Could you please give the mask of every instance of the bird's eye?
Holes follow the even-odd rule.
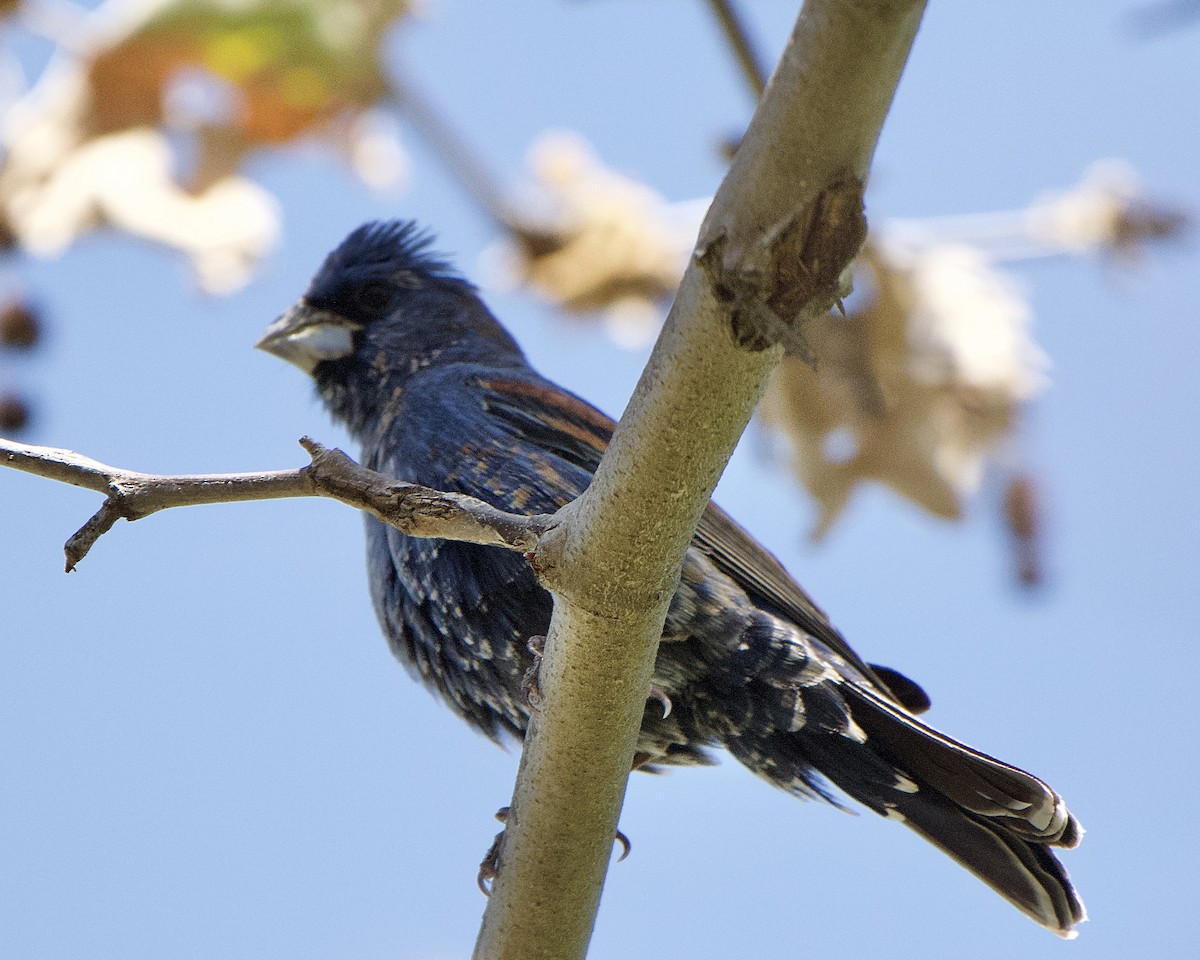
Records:
[[[380,281],[373,281],[363,285],[354,292],[354,301],[357,306],[369,312],[379,312],[389,306],[394,291],[390,284]]]

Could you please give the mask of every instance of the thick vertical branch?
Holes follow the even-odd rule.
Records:
[[[722,470],[787,344],[803,348],[803,319],[827,310],[844,291],[842,278],[865,232],[861,198],[873,151],[923,11],[922,0],[811,0],[801,11],[794,34],[702,227],[700,243],[652,356],[591,487],[557,517],[560,525],[543,539],[535,560],[556,600],[541,676],[542,708],[527,735],[497,877],[476,947],[476,958],[516,960],[582,958],[590,938],[661,630],[686,546]]]

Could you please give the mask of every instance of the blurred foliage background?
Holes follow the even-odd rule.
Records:
[[[460,130],[451,108],[425,99],[384,45],[392,33],[411,29],[420,12],[408,2],[289,0],[129,0],[83,9],[20,3],[8,6],[9,29],[39,33],[55,42],[54,56],[27,91],[11,96],[4,113],[4,160],[0,172],[0,237],[27,256],[54,256],[92,230],[121,230],[169,246],[190,259],[199,288],[218,296],[245,285],[282,230],[279,202],[245,170],[252,157],[303,143],[322,145],[371,187],[392,187],[410,168],[396,121],[406,121],[498,230],[494,263],[502,280],[552,304],[564,320],[601,321],[617,342],[638,348],[653,338],[691,250],[706,201],[668,203],[651,185],[607,167],[581,133],[547,132],[530,145],[524,189],[509,189],[491,172],[494,159]],[[1023,409],[1045,387],[1047,359],[1032,338],[1029,300],[1004,272],[1012,260],[1092,253],[1133,265],[1154,242],[1177,237],[1188,220],[1183,209],[1151,199],[1126,164],[1108,161],[1089,168],[1076,186],[1047,191],[1016,211],[876,224],[861,260],[860,296],[845,310],[808,330],[811,352],[784,365],[765,400],[764,420],[786,440],[785,457],[818,505],[814,536],[825,535],[862,483],[879,483],[938,517],[959,520],[989,468],[1004,474],[1006,491],[999,506],[1012,539],[1018,581],[1031,586],[1040,579],[1036,469],[1026,461],[1019,438]],[[709,5],[737,68],[754,95],[767,81],[766,64],[734,3],[714,0]],[[5,315],[2,343],[27,350],[37,338],[34,307],[15,298]],[[0,408],[7,431],[18,432],[29,419],[28,403],[9,387]],[[721,141],[714,129],[714,145],[735,151],[736,135]]]
[[[934,692],[935,722],[1034,769],[1060,787],[1094,833],[1070,863],[1096,916],[1075,947],[1094,957],[1171,954],[1168,916],[1197,876],[1181,854],[1195,827],[1160,810],[1199,785],[1176,740],[1187,727],[1198,531],[1195,518],[1194,250],[1187,229],[1196,202],[1195,2],[930,11],[880,150],[854,296],[806,332],[811,354],[786,360],[720,496],[810,586],[865,653],[911,671]],[[550,0],[504,8],[460,2],[112,0],[96,6],[41,0],[3,5],[0,63],[0,433],[67,447],[137,470],[242,470],[301,462],[293,436],[322,429],[296,380],[241,356],[339,238],[361,218],[421,215],[545,369],[617,414],[688,259],[700,220],[795,14],[789,5],[746,0]],[[19,957],[90,956],[460,956],[474,937],[473,873],[509,784],[507,766],[394,676],[367,612],[353,524],[304,504],[155,520],[110,534],[78,578],[54,580],[58,543],[95,505],[3,475],[0,479],[0,588],[8,618],[0,713],[11,825],[0,952]],[[708,780],[635,778],[625,822],[637,849],[606,897],[596,956],[724,956],[757,930],[765,952],[855,950],[1036,957],[1052,948],[959,877],[874,825],[797,809],[726,767]],[[1012,599],[1011,583],[1050,586],[1032,608]],[[802,532],[826,546],[799,551]]]

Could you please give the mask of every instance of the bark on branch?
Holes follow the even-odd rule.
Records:
[[[65,544],[67,573],[73,570],[100,537],[120,519],[136,520],[171,507],[295,497],[327,496],[367,512],[411,536],[441,538],[502,547],[523,552],[535,551],[540,537],[552,523],[549,515],[524,516],[507,513],[475,498],[396,481],[359,465],[339,449],[330,449],[306,437],[299,441],[312,458],[310,465],[293,470],[251,473],[165,476],[141,473],[109,466],[72,451],[21,444],[0,438],[0,465],[104,493],[105,503]]]
[[[665,616],[685,551],[705,504],[786,346],[802,350],[804,320],[829,309],[843,293],[845,272],[864,234],[861,198],[876,142],[923,12],[923,0],[811,0],[802,8],[795,30],[702,227],[699,244],[658,342],[590,488],[561,512],[537,554],[544,581],[555,593],[554,612],[540,673],[541,711],[532,718],[499,857],[499,871],[476,946],[476,960],[578,960],[586,955]]]

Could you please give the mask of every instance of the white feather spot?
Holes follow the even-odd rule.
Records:
[[[867,733],[856,723],[852,717],[848,717],[846,729],[843,731],[843,735],[859,743],[866,743],[867,739]]]
[[[919,792],[919,785],[913,780],[902,774],[896,772],[895,776],[894,789],[904,793],[913,794]]]
[[[795,701],[793,706],[792,715],[788,728],[790,732],[796,732],[800,730],[805,726],[806,720],[806,706],[802,697],[797,690],[795,697]]]

